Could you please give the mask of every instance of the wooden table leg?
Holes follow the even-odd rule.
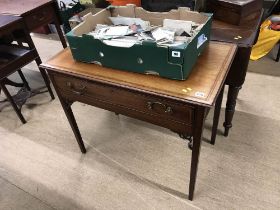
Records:
[[[77,123],[72,110],[71,106],[72,102],[66,100],[57,93],[57,94],[62,106],[67,118],[70,125],[75,136],[77,142],[82,153],[86,153],[86,149],[84,145],[84,143],[81,136]]]
[[[42,61],[37,51],[33,41],[28,31],[25,29],[26,36],[26,40],[29,46],[29,48],[34,49],[35,49],[38,55],[38,56],[35,60],[36,63],[39,69],[44,81],[49,92],[52,99],[55,99],[53,92],[50,85],[50,81],[46,72],[45,69],[43,69],[39,67],[42,62]]]
[[[9,92],[4,84],[0,83],[0,87],[3,91],[7,98],[11,104],[14,110],[20,119],[23,124],[27,123],[26,122],[26,121],[17,105],[14,101],[12,96],[11,96]]]
[[[211,141],[210,143],[213,145],[215,144],[216,136],[217,134],[217,130],[219,122],[220,113],[223,97],[224,89],[224,85],[220,92],[216,102],[215,107],[213,122],[212,130]]]
[[[28,91],[31,91],[31,89],[24,75],[20,69],[19,68],[18,73],[20,77],[23,82],[24,85]]]
[[[193,200],[193,198],[195,187],[196,180],[200,153],[201,139],[203,131],[204,124],[205,118],[206,108],[202,107],[197,107],[195,110],[195,120],[193,136],[192,156],[191,163],[190,181],[189,186],[189,200]]]
[[[232,121],[235,110],[236,102],[239,91],[241,88],[242,87],[229,86],[227,100],[225,116],[225,121],[223,125],[225,129],[224,134],[224,136],[228,136],[229,130],[232,126]]]
[[[67,44],[61,28],[60,25],[59,21],[57,17],[55,17],[54,23],[58,34],[63,47],[63,48],[67,48]]]
[[[275,61],[278,62],[279,62],[280,56],[280,41],[278,45],[279,45],[279,46],[277,55]]]
[[[52,99],[55,99],[55,97],[52,90],[50,83],[50,81],[46,72],[45,69],[43,69],[39,67],[39,69],[45,83],[49,93]]]
[[[39,67],[42,62],[40,57],[36,58],[35,60],[38,67],[42,77],[44,81],[50,95],[52,99],[55,99],[55,97],[51,87],[49,78],[45,70],[45,69]]]

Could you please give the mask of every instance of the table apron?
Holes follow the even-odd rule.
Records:
[[[33,12],[23,16],[24,20],[25,24],[26,23],[28,30],[33,31],[31,30],[37,29],[37,28],[48,24],[54,21],[56,15],[52,4],[47,5],[47,6],[40,8],[37,9]]]
[[[121,114],[167,128],[177,133],[191,135],[193,126],[192,126],[194,118],[194,107],[190,104],[180,102],[162,97],[140,92],[126,88],[119,87],[102,83],[79,78],[71,76],[54,73],[49,72],[53,83],[54,83],[57,93],[65,100],[73,102],[77,101],[107,110],[120,114]]]

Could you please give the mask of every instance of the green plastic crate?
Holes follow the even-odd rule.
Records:
[[[127,6],[105,9],[94,15],[89,14],[84,17],[85,21],[66,34],[71,50],[73,56],[75,60],[88,63],[98,64],[107,67],[134,72],[146,74],[154,74],[171,79],[184,80],[188,77],[197,59],[209,42],[212,18],[212,14],[202,14],[195,12],[189,11],[185,8],[180,8],[177,10],[173,10],[167,13],[151,12],[145,11],[144,9],[130,5]],[[158,46],[155,42],[147,41],[142,42],[142,44],[136,44],[128,48],[111,46],[104,43],[100,40],[86,34],[93,30],[97,24],[109,24],[108,16],[119,16],[117,15],[129,17],[138,17],[151,22],[151,24],[158,25],[166,18],[171,19],[176,19],[191,20],[195,22],[200,22],[204,24],[200,31],[193,39],[190,43],[174,47]]]

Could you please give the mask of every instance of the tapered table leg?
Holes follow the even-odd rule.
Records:
[[[191,163],[190,181],[189,186],[189,200],[193,200],[193,198],[195,187],[197,174],[199,159],[201,143],[201,139],[203,132],[204,123],[205,119],[206,108],[202,107],[197,107],[195,111],[195,120],[193,136],[192,156]]]
[[[52,99],[55,99],[53,92],[50,85],[50,81],[46,72],[45,69],[39,67],[42,62],[40,57],[39,56],[38,52],[37,51],[38,56],[35,60],[36,63],[39,69],[44,81],[49,92]],[[36,49],[33,41],[27,30],[25,30],[26,36],[26,40],[28,44],[31,49]]]
[[[220,114],[221,108],[223,97],[224,89],[224,85],[223,88],[222,88],[216,101],[214,114],[212,130],[211,141],[210,143],[213,145],[215,144],[216,137],[217,133],[217,129],[218,127]]]
[[[31,89],[24,75],[20,69],[18,71],[20,77],[23,82],[24,85],[28,91],[31,91]]]
[[[240,87],[229,86],[228,93],[226,108],[225,116],[225,120],[224,125],[223,123],[225,129],[224,134],[224,136],[228,136],[229,130],[232,126],[232,121],[235,110],[236,102],[239,91],[242,88]]]
[[[81,136],[77,123],[72,110],[71,105],[73,103],[66,100],[57,93],[62,106],[67,118],[70,125],[75,136],[77,142],[82,153],[86,153],[86,149],[84,145],[84,143]]]
[[[39,69],[45,83],[49,93],[52,99],[55,99],[55,97],[52,90],[50,83],[50,81],[46,72],[45,69],[39,67]]]
[[[45,69],[41,68],[40,69],[40,65],[42,62],[40,58],[41,57],[39,57],[35,59],[37,65],[42,76],[46,86],[50,95],[52,99],[55,99],[55,97],[52,90],[50,83],[50,81],[46,72]]]
[[[59,20],[56,18],[54,22],[56,29],[62,44],[63,48],[67,48],[67,44],[61,28],[60,25]]]

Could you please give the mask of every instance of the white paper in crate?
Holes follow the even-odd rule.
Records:
[[[180,20],[168,19],[164,19],[163,22],[163,28],[168,29],[170,29],[175,32],[176,35],[181,35],[184,31],[189,34],[191,34],[192,28],[192,27],[194,24],[194,22],[190,21]]]
[[[127,17],[117,16],[119,17],[109,17],[109,18],[114,25],[125,25],[130,26],[134,24],[139,25],[140,25],[143,30],[148,30],[150,27],[150,23],[149,21],[145,21],[139,18],[135,18]]]

